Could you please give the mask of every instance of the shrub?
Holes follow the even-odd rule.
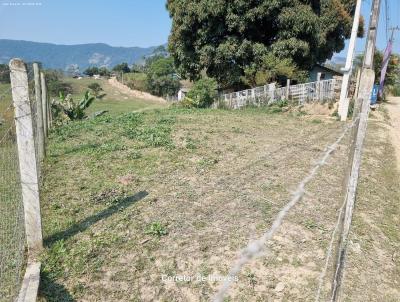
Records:
[[[186,96],[182,101],[176,103],[176,107],[179,108],[188,108],[188,109],[192,108],[196,108],[197,106],[197,105],[193,99]]]
[[[96,74],[99,74],[99,68],[95,66],[91,66],[93,67],[89,67],[84,71],[84,75],[85,74],[89,76],[92,76]]]
[[[128,65],[129,64],[125,62],[120,64],[119,64],[113,67],[115,68],[111,69],[116,72],[129,73],[131,71]]]
[[[393,96],[399,97],[400,95],[400,85],[396,85],[398,86],[393,87],[392,92]]]
[[[147,78],[146,85],[148,92],[149,92],[154,95],[159,96],[174,95],[178,92],[180,87],[180,83],[178,79],[170,75],[166,75],[162,76],[148,76]]]
[[[205,108],[210,106],[218,96],[218,85],[215,79],[209,78],[203,78],[196,82],[192,88],[187,95],[187,102],[192,103],[194,107],[201,108]]]
[[[125,76],[126,82],[127,80],[127,85],[129,88],[141,91],[147,91],[147,77],[145,73],[131,73],[133,74],[128,74]]]
[[[101,91],[103,91],[103,90],[100,84],[98,83],[92,83],[88,85],[88,87],[91,91],[94,97],[95,96],[97,99],[99,96]]]
[[[61,94],[60,93],[64,95],[72,94],[73,90],[71,84],[62,81],[63,76],[61,72],[54,70],[46,70],[45,72],[45,76],[48,89],[48,92],[50,96],[58,96]]]

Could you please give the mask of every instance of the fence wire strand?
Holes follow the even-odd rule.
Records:
[[[18,295],[24,270],[26,260],[25,253],[26,242],[25,235],[23,206],[18,154],[15,128],[14,113],[14,109],[12,105],[11,86],[7,81],[0,83],[0,301],[14,301]]]
[[[229,271],[228,276],[215,296],[213,302],[222,302],[227,294],[233,281],[237,276],[245,265],[255,258],[262,254],[266,245],[273,237],[282,224],[284,219],[292,208],[299,202],[301,201],[306,193],[305,187],[313,180],[320,168],[327,164],[327,162],[331,155],[338,147],[349,131],[351,129],[355,126],[359,118],[357,117],[351,124],[347,125],[335,142],[327,148],[325,152],[320,159],[316,162],[307,175],[298,186],[291,199],[281,210],[278,214],[271,227],[268,231],[264,233],[262,237],[249,243],[239,254],[239,258]],[[326,272],[322,271],[323,277]]]
[[[34,140],[35,152],[35,158],[38,159],[39,157],[38,133],[37,116],[37,105],[35,93],[35,86],[33,73],[33,69],[31,69],[28,73],[28,78],[29,96],[31,108],[32,122]],[[36,164],[38,173],[40,174],[40,161],[36,159]]]

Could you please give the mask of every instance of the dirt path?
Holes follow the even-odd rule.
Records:
[[[390,121],[392,126],[390,129],[390,131],[392,139],[393,146],[395,147],[398,167],[400,170],[400,97],[389,97],[389,102],[386,106],[387,109],[390,117]]]
[[[114,87],[121,91],[120,92],[133,97],[146,100],[152,101],[156,101],[164,103],[166,102],[166,100],[160,97],[155,96],[145,92],[143,92],[136,90],[130,89],[128,86],[124,85],[118,81],[115,77],[108,79],[109,84]]]

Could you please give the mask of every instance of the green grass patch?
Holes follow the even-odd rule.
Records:
[[[107,80],[102,79],[96,80],[90,78],[74,79],[69,78],[64,81],[71,84],[73,89],[73,99],[77,100],[83,97],[86,90],[89,90],[88,86],[94,82],[99,83],[103,90],[101,93],[105,95],[100,99],[96,99],[94,102],[86,111],[89,116],[94,113],[100,111],[108,111],[110,115],[114,116],[128,112],[156,108],[164,108],[166,105],[156,102],[154,102],[133,97],[120,92],[109,84]]]

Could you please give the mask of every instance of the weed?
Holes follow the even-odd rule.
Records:
[[[198,141],[193,139],[189,137],[190,138],[186,138],[186,143],[185,145],[187,149],[193,150],[199,148],[197,147]]]
[[[209,168],[215,165],[219,162],[219,160],[215,158],[202,158],[198,163],[198,165],[200,169],[204,169]]]
[[[242,129],[241,129],[238,127],[233,126],[232,128],[232,132],[235,133],[240,134],[238,133],[243,133]]]
[[[142,153],[138,150],[134,150],[130,152],[128,156],[129,159],[138,159],[142,158]]]
[[[352,99],[349,104],[348,113],[348,118],[351,118],[353,116],[355,105],[355,101],[356,100]]]
[[[322,120],[318,119],[313,119],[311,122],[311,123],[316,124],[321,124],[322,122]]]
[[[314,221],[310,219],[308,219],[304,222],[304,226],[308,229],[314,229],[318,227],[317,223]]]
[[[246,275],[246,276],[248,279],[248,281],[250,285],[254,290],[254,288],[257,283],[256,277],[254,273],[248,272]]]
[[[292,262],[292,265],[297,268],[298,267],[302,266],[302,262],[300,258],[295,257]]]
[[[167,235],[168,233],[166,226],[159,222],[152,222],[152,223],[148,225],[145,229],[145,234],[152,235],[157,237],[161,237]]]
[[[99,148],[95,151],[98,151],[96,152],[102,154],[110,152],[120,151],[128,149],[122,144],[118,143],[114,141],[108,141],[108,142],[101,144]]]

